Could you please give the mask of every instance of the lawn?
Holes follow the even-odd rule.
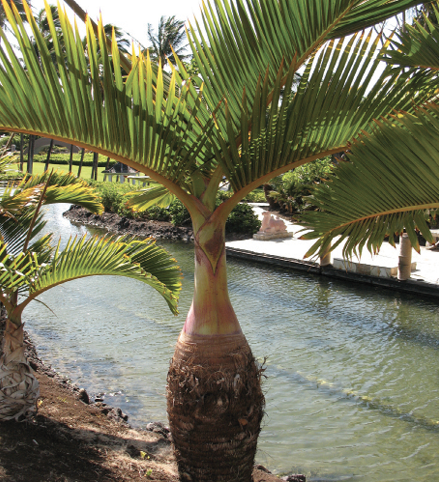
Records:
[[[91,180],[92,166],[83,165],[81,171],[81,175],[80,177],[86,180]],[[39,175],[43,173],[45,169],[45,162],[33,162],[33,174]],[[55,164],[49,163],[49,170],[53,169],[64,172],[69,172],[69,168],[68,164]],[[98,166],[98,174],[97,181],[104,181],[104,176],[103,172],[105,169],[105,165]],[[79,165],[73,165],[72,170],[74,175],[78,174]],[[13,168],[19,169],[18,163],[16,164],[12,164]],[[64,155],[66,162],[69,158],[69,155]],[[23,166],[24,170],[26,170],[26,159]],[[113,182],[116,182],[116,177],[113,177]],[[106,159],[101,156],[99,160]],[[37,159],[37,156],[34,158]],[[56,157],[60,157],[59,155]]]

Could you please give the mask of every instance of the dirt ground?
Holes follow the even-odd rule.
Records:
[[[105,407],[85,404],[77,398],[76,394],[46,374],[37,372],[41,393],[38,413],[31,421],[0,423],[0,480],[7,482],[76,482],[93,481],[97,482],[124,481],[158,481],[175,482],[179,481],[173,456],[171,443],[167,434],[134,430],[125,423],[111,419],[105,412]],[[263,468],[255,467],[254,474],[254,482],[269,482],[280,481],[277,477],[265,472]]]
[[[167,428],[159,424],[148,424],[148,430],[134,430],[125,420],[126,416],[121,410],[102,403],[87,403],[89,397],[42,363],[32,342],[26,333],[25,338],[26,355],[40,383],[40,398],[38,402],[38,412],[32,419],[22,422],[0,422],[0,482],[73,482],[152,481],[175,482],[179,480],[172,449],[171,437]],[[254,469],[254,482],[274,482],[280,479],[268,473],[261,465]],[[0,339],[4,328],[4,312],[0,316]]]
[[[110,481],[177,481],[176,470],[173,459],[170,441],[163,435],[151,432],[140,432],[131,429],[126,425],[110,419],[99,407],[85,404],[74,396],[72,391],[60,385],[57,381],[42,373],[38,374],[41,394],[38,413],[30,422],[9,422],[0,424],[0,480],[9,481],[37,482]]]

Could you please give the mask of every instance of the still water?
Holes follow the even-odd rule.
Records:
[[[258,461],[277,473],[306,473],[309,481],[430,482],[439,480],[439,304],[422,298],[276,269],[252,263],[228,259],[230,295],[239,320],[256,357],[266,360],[266,413],[259,442]],[[119,406],[129,415],[132,425],[141,426],[148,421],[166,420],[165,388],[167,367],[191,300],[193,281],[193,254],[191,245],[160,242],[177,257],[184,274],[179,316],[174,318],[158,293],[146,286],[129,278],[97,277],[75,281],[47,292],[42,299],[54,312],[35,302],[26,309],[24,318],[43,359],[78,385],[93,393],[105,392],[107,403]],[[48,229],[64,237],[88,232],[85,228],[73,226],[60,215],[68,206],[60,205],[48,209]]]

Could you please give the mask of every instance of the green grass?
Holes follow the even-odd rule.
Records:
[[[92,166],[83,166],[81,170],[81,175],[80,177],[86,180],[91,180]],[[45,169],[45,164],[37,162],[33,164],[33,174],[42,174]],[[69,172],[68,165],[49,164],[49,170],[54,169],[61,172]],[[106,168],[102,167],[98,167],[98,181],[104,181],[104,174],[101,172]],[[73,174],[77,175],[79,167],[77,166],[73,166]]]
[[[81,170],[81,178],[87,180],[91,180],[92,166],[83,166]],[[45,169],[45,164],[40,162],[33,162],[33,174],[38,175],[43,173]],[[49,164],[49,170],[52,169],[62,172],[69,173],[68,165],[58,164]],[[102,172],[106,167],[98,167],[98,175],[97,180],[102,182],[104,179],[104,175]],[[73,174],[77,175],[79,167],[74,165],[73,168]],[[116,176],[113,177],[113,182],[116,182]],[[17,165],[13,165],[13,167],[18,169],[18,163]],[[24,163],[24,169],[26,169],[26,163]]]
[[[50,163],[49,166],[49,170],[54,169],[63,172],[69,172],[68,164],[70,157],[70,153],[52,153],[52,159],[63,162],[66,164]],[[33,166],[33,174],[43,174],[45,166],[46,153],[41,153],[36,155],[35,154]],[[99,163],[102,165],[98,167],[98,181],[104,181],[104,174],[101,173],[105,168],[107,159],[105,156],[99,155]],[[91,179],[92,168],[91,165],[87,166],[83,165],[81,171],[81,178],[87,180]],[[83,160],[91,164],[93,160],[93,153],[86,153]],[[76,152],[73,156],[73,161],[79,164],[81,154]],[[80,165],[73,165],[72,167],[72,171],[76,176]],[[24,161],[24,171],[26,168],[27,158]],[[115,160],[111,162],[114,164]]]

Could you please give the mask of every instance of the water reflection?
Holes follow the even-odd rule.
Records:
[[[438,304],[425,299],[333,280],[275,269],[257,264],[230,259],[228,265],[231,300],[256,357],[267,358],[267,380],[264,385],[267,401],[267,413],[260,439],[259,461],[277,472],[305,472],[311,481],[431,481],[439,479],[438,452],[439,387],[438,348],[439,333]],[[105,392],[110,403],[117,404],[129,413],[131,422],[140,425],[150,420],[164,420],[166,371],[179,332],[190,304],[193,284],[193,254],[190,244],[163,243],[174,254],[183,270],[184,277],[179,317],[172,317],[160,296],[151,289],[132,280],[112,277],[82,279],[47,292],[42,299],[55,311],[56,316],[35,302],[26,312],[25,316],[43,357],[77,383],[93,392]],[[61,209],[57,206],[50,211],[50,229],[55,229],[66,237],[85,231],[60,218]]]

